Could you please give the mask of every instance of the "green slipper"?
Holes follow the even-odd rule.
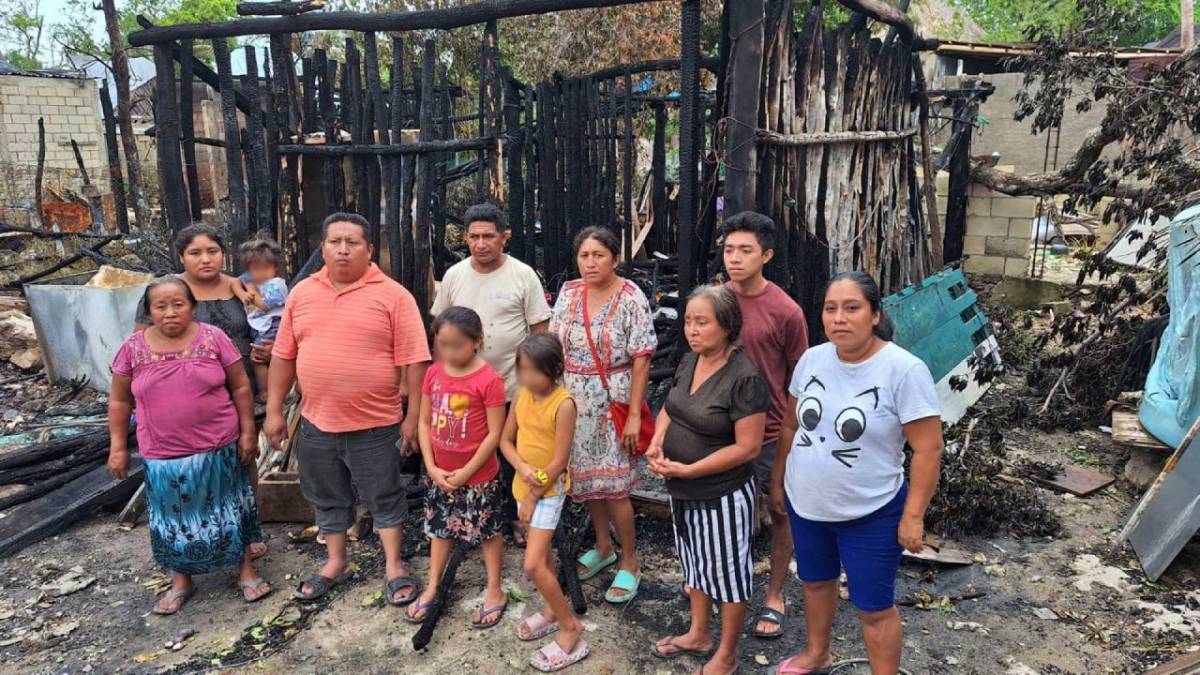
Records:
[[[594,577],[605,569],[613,565],[618,561],[618,557],[615,552],[606,558],[601,559],[597,551],[593,548],[578,558],[577,562],[586,568],[584,572],[578,575],[579,581],[585,581]]]
[[[615,604],[625,604],[632,600],[637,594],[640,584],[640,578],[625,570],[619,570],[605,595],[606,601]],[[624,591],[623,595],[614,595],[613,590]]]

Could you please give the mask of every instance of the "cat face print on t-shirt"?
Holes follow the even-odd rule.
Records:
[[[828,452],[831,457],[847,468],[853,468],[863,450],[860,441],[868,431],[869,420],[879,407],[880,388],[876,386],[869,387],[845,400],[832,401],[826,385],[814,374],[806,383],[799,398],[796,412],[799,425],[795,446],[797,451],[808,449],[819,452]]]

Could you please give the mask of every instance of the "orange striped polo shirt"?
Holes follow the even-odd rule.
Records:
[[[297,377],[303,392],[301,415],[323,432],[341,433],[397,424],[401,419],[401,386],[396,368],[431,360],[424,326],[414,298],[406,289],[383,273],[374,263],[362,279],[339,291],[333,287],[326,267],[297,285],[288,296],[272,356],[296,361]]]

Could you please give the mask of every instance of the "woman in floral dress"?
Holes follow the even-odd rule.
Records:
[[[605,597],[611,603],[626,603],[636,595],[641,578],[635,543],[634,514],[629,495],[636,482],[636,452],[642,405],[648,384],[650,361],[657,344],[647,298],[636,285],[616,274],[620,243],[610,229],[587,227],[578,234],[573,245],[581,279],[567,282],[560,291],[548,329],[560,338],[566,353],[565,385],[579,406],[570,466],[573,500],[587,503],[596,535],[596,546],[579,558],[579,578],[586,581],[619,561],[618,571]],[[610,401],[629,404],[629,415],[622,434],[618,435],[610,415]],[[616,530],[621,546],[619,558],[610,531],[610,523]],[[599,368],[593,351],[600,355]]]

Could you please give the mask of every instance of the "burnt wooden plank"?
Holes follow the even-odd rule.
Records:
[[[0,522],[0,557],[6,557],[30,545],[59,533],[99,508],[127,500],[142,482],[143,465],[140,459],[136,458],[131,462],[130,475],[122,482],[111,477],[106,466],[101,465],[76,479],[36,499],[9,510]],[[162,54],[168,59],[170,54]]]
[[[702,112],[699,101],[700,37],[700,0],[682,0],[681,93],[679,139],[679,175],[678,218],[679,298],[686,298],[693,288],[696,259],[694,240],[697,216],[696,207],[698,200],[698,139],[702,122]],[[675,353],[684,354],[684,331],[677,330],[679,344]],[[683,312],[677,325],[681,326]]]
[[[525,139],[524,130],[521,125],[522,93],[518,83],[513,80],[511,70],[507,67],[503,67],[501,79],[505,84],[504,113],[504,131],[511,140],[505,151],[507,170],[508,221],[511,234],[510,251],[525,262],[536,264],[536,261],[526,260],[524,252],[525,226],[523,213],[525,197],[525,183],[522,167]]]
[[[406,208],[401,201],[401,157],[385,159],[386,231],[389,253],[389,265],[392,278],[403,284],[404,252],[404,242],[401,235],[401,210]],[[402,37],[394,36],[392,43],[392,53],[393,59],[389,83],[391,103],[389,111],[390,137],[391,143],[397,145],[402,144],[404,123],[403,87],[404,57]]]

